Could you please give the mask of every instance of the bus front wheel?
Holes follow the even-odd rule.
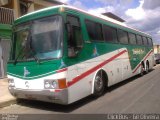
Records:
[[[104,92],[105,88],[105,84],[103,74],[101,70],[100,72],[98,72],[95,78],[94,83],[94,92],[93,96],[97,97],[101,96]]]

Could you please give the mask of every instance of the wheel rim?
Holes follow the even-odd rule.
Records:
[[[143,75],[144,72],[144,68],[142,64],[141,67],[141,73],[139,74]]]
[[[149,70],[149,65],[147,63],[146,70],[147,74]]]
[[[102,77],[98,76],[96,76],[95,81],[95,90],[97,91],[101,91],[103,87],[103,81]]]

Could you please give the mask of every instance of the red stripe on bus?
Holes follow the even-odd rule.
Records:
[[[54,93],[55,92],[59,92],[63,90],[58,89],[55,89]]]
[[[132,72],[133,74],[138,70],[141,65],[142,64],[138,64],[138,65],[134,71]]]
[[[126,50],[125,50],[121,52],[106,60],[98,65],[83,73],[79,76],[75,77],[72,81],[68,82],[68,87],[69,87],[76,83],[90,74],[94,72],[105,65],[112,61],[126,52],[128,51]]]
[[[144,61],[148,58],[153,51],[152,49],[144,58]],[[141,63],[138,64],[138,65],[132,73],[134,74],[139,68],[141,65]]]
[[[145,60],[148,58],[153,51],[152,49],[144,59]]]
[[[62,72],[67,71],[67,68],[65,68],[55,71],[58,73]]]

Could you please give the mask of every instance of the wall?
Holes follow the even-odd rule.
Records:
[[[7,71],[6,69],[7,63],[9,56],[11,39],[12,33],[11,29],[11,25],[7,24],[0,24],[0,78],[4,78],[5,77],[7,73],[6,71]]]
[[[33,0],[33,3],[28,3],[29,8],[28,9],[28,13],[38,10],[44,8],[57,5],[60,5],[60,2],[59,4],[55,2],[54,4],[54,1],[50,2],[48,2],[44,0]],[[11,2],[7,5],[6,5],[2,7],[10,8],[14,10],[14,15],[15,19],[21,16],[22,16],[20,9],[20,0],[10,0]]]
[[[154,54],[160,53],[160,45],[154,45]]]
[[[11,42],[12,30],[11,31],[12,26],[11,24],[13,23],[14,19],[14,14],[12,9],[4,8],[4,6],[2,7],[0,7],[0,78],[2,78],[6,77],[7,73],[7,62],[9,57],[10,47],[11,43],[10,45]],[[5,7],[10,7],[8,8],[12,7],[12,5],[9,5]]]

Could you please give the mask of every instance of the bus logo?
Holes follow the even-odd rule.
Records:
[[[25,77],[31,73],[26,69],[28,68],[24,67],[24,77]]]
[[[144,54],[144,50],[140,49],[133,49],[132,51],[134,55],[137,55]]]
[[[29,82],[27,80],[25,83],[26,88],[29,88]]]

